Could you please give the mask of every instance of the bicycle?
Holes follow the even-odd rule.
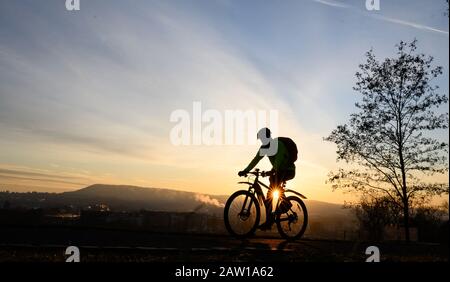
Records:
[[[285,189],[285,182],[279,187],[273,189],[272,198],[277,198],[272,203],[271,211],[267,209],[264,203],[265,197],[262,188],[270,189],[267,185],[260,181],[258,177],[264,177],[269,176],[272,172],[260,172],[258,168],[248,174],[255,175],[254,182],[246,181],[237,182],[240,184],[245,184],[249,185],[248,190],[239,190],[232,194],[227,201],[224,210],[224,220],[227,231],[233,236],[240,238],[245,238],[254,234],[260,225],[261,209],[261,204],[266,212],[272,212],[274,202],[276,202],[275,207],[275,221],[279,234],[284,238],[291,240],[298,239],[304,235],[308,222],[308,215],[306,206],[302,200],[308,198],[297,192],[289,189]],[[282,206],[286,208],[285,201],[289,201],[292,204],[290,208],[283,210]],[[292,193],[296,195],[286,197],[284,193]]]

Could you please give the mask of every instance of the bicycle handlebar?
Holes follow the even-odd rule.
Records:
[[[256,171],[249,172],[244,175],[243,176],[243,177],[247,177],[248,174],[252,174],[252,175],[264,177],[270,176],[275,172],[271,171],[259,171],[259,169],[254,170]]]

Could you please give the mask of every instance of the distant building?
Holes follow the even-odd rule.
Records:
[[[145,211],[135,212],[118,212],[91,210],[83,210],[80,215],[80,224],[86,226],[96,226],[122,228],[129,228],[160,232],[201,233],[221,233],[225,231],[223,219],[219,217],[202,213],[186,212]]]

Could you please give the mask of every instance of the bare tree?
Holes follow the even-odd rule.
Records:
[[[351,115],[348,124],[338,126],[325,140],[333,142],[337,145],[337,159],[353,164],[351,169],[340,169],[334,172],[330,172],[329,179],[335,189],[341,189],[388,197],[401,208],[405,230],[405,239],[409,241],[410,206],[413,201],[423,201],[437,195],[448,192],[448,183],[438,183],[427,180],[425,176],[448,172],[447,156],[448,152],[448,144],[432,137],[431,131],[448,128],[448,113],[438,113],[435,109],[448,102],[447,95],[438,93],[438,86],[432,85],[432,80],[442,74],[442,67],[432,67],[433,57],[417,53],[417,40],[410,43],[400,42],[397,46],[397,55],[379,62],[372,50],[366,53],[367,61],[360,65],[360,69],[356,74],[357,83],[354,88],[361,96],[361,101],[354,105],[359,111]]]
[[[383,239],[385,226],[398,223],[400,211],[398,206],[387,196],[381,197],[373,197],[366,195],[361,197],[359,202],[355,204],[346,204],[345,207],[351,209],[358,221],[359,225],[359,230],[367,233],[369,239],[379,241]]]

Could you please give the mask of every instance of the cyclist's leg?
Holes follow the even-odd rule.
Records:
[[[295,176],[295,170],[284,170],[280,175],[280,179],[282,182],[280,183],[284,183],[294,178]],[[292,205],[289,201],[282,200],[281,207],[280,211],[288,210]],[[284,191],[282,191],[282,199],[285,199]]]
[[[272,193],[273,189],[277,187],[279,182],[278,179],[278,175],[276,174],[274,174],[269,177],[269,183],[270,181],[269,187],[266,198],[266,208],[272,206]]]
[[[295,169],[293,170],[287,170],[286,174],[286,178],[285,181],[293,179],[295,177],[296,173]]]
[[[281,185],[280,178],[277,172],[276,174],[271,175],[269,179],[270,183],[268,193],[267,191],[267,196],[264,202],[266,210],[266,221],[261,227],[262,230],[269,230],[275,221],[275,214],[272,213],[272,208],[273,202],[272,193],[273,189],[277,188]]]
[[[266,219],[269,220],[272,210],[272,193],[273,189],[274,189],[279,186],[279,178],[278,174],[274,174],[269,177],[269,179],[270,183],[266,198],[264,203],[266,208]]]
[[[281,181],[282,182],[280,183],[285,182],[294,178],[295,176],[295,170],[286,170],[284,171],[283,171],[282,175],[280,175]]]

